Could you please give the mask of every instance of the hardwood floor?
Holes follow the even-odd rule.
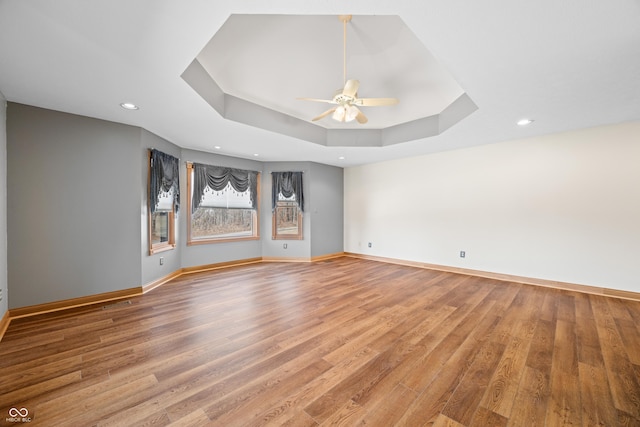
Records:
[[[260,263],[183,276],[149,293],[115,304],[91,306],[12,321],[0,345],[0,425],[6,422],[10,408],[27,408],[32,425],[107,426],[147,425],[204,426],[430,425],[437,426],[640,426],[640,303],[617,299],[343,257],[315,263]]]

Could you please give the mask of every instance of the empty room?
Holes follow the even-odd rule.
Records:
[[[0,0],[0,426],[327,426],[640,426],[640,4],[635,0],[608,1],[385,2],[380,0],[251,2],[247,1]]]

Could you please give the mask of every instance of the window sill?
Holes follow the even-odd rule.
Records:
[[[272,237],[272,240],[304,240],[303,237],[304,236],[299,236],[295,235],[289,236],[278,235]]]
[[[201,245],[221,243],[235,242],[240,241],[245,241],[260,240],[260,236],[249,236],[245,237],[222,238],[214,239],[210,239],[192,240],[187,242],[187,246]]]
[[[174,244],[165,244],[163,245],[159,245],[150,249],[149,254],[149,255],[153,255],[159,253],[171,250],[172,250],[177,246]]]

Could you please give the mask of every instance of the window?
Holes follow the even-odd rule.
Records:
[[[302,240],[302,214],[298,206],[294,195],[294,198],[286,198],[281,194],[279,194],[275,209],[273,215],[273,221],[272,228],[273,232],[272,237],[274,239],[292,239]]]
[[[302,172],[273,172],[272,175],[272,239],[281,240],[302,240],[302,218],[304,201],[302,183]]]
[[[174,222],[173,200],[174,196],[172,187],[170,191],[159,194],[157,205],[155,211],[150,215],[151,219],[150,232],[152,249],[156,245],[168,245],[172,243],[173,237],[172,226]]]
[[[164,244],[170,244],[172,235],[171,224],[174,218],[173,217],[172,212],[156,212],[151,215],[151,243],[152,249],[156,246]]]
[[[175,248],[175,216],[179,207],[179,175],[178,170],[179,162],[177,158],[155,150],[150,150],[149,177],[149,216],[149,253],[152,254]]]
[[[189,196],[188,245],[240,240],[255,240],[259,238],[258,215],[259,172],[205,165],[195,163],[187,165],[187,184]]]

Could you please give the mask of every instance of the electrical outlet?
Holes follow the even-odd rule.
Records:
[[[459,255],[461,258],[465,258],[466,256],[466,252],[464,251],[460,251],[460,255]]]
[[[288,249],[286,248],[288,247],[286,243],[284,243],[283,246],[284,249]]]
[[[159,263],[160,265],[164,265],[164,258],[162,257],[159,258]]]
[[[369,249],[370,248],[372,247],[372,243],[370,241],[368,244]]]

